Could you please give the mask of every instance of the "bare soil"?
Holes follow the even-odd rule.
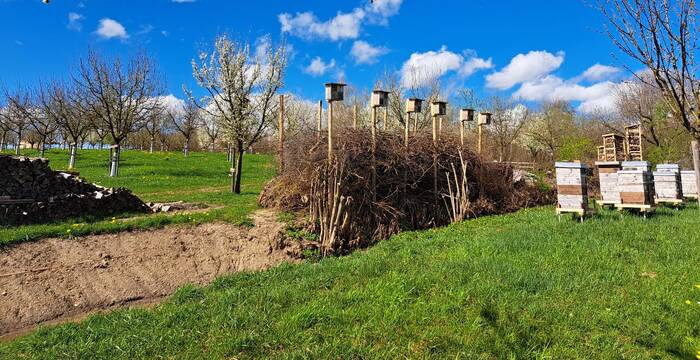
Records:
[[[195,226],[177,226],[155,231],[132,232],[84,237],[73,239],[47,239],[32,243],[19,244],[0,252],[0,339],[8,339],[25,333],[42,324],[51,324],[82,319],[87,314],[123,306],[152,304],[175,292],[178,288],[186,284],[206,285],[220,275],[239,271],[262,270],[286,261],[294,262],[294,250],[280,245],[280,234],[285,226],[278,222],[276,213],[270,210],[262,210],[253,214],[254,227],[248,228],[218,223]]]

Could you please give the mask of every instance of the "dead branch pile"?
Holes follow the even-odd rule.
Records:
[[[433,153],[434,149],[431,134],[421,133],[410,138],[408,147],[404,147],[402,134],[378,133],[376,156],[376,190],[372,185],[371,133],[366,129],[340,129],[335,140],[335,161],[330,165],[327,160],[327,139],[318,139],[315,133],[303,134],[285,145],[285,169],[265,187],[259,199],[261,206],[316,213],[321,209],[330,214],[338,207],[341,196],[343,216],[336,224],[325,224],[325,231],[333,230],[334,252],[341,253],[369,245],[404,230],[424,229],[448,224],[454,216],[451,204],[449,187],[456,185],[448,183],[457,168],[461,176],[463,162],[468,183],[458,185],[468,190],[468,199],[459,200],[470,209],[461,209],[466,217],[470,217],[511,212],[522,208],[552,203],[552,194],[524,181],[514,183],[512,167],[506,165],[482,161],[478,154],[464,149],[460,160],[459,138],[443,134],[435,151],[437,155],[437,195],[434,190]],[[321,207],[318,202],[325,197],[329,203]],[[312,224],[312,228],[319,232],[318,224]]]

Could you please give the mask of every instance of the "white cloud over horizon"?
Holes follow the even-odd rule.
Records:
[[[317,56],[318,57],[314,58],[308,66],[304,68],[304,72],[315,77],[321,76],[325,74],[336,66],[335,60],[333,59],[326,63],[321,57]]]
[[[125,40],[129,38],[129,36],[125,28],[122,24],[115,20],[108,18],[104,18],[100,20],[99,25],[96,31],[97,35],[104,39],[118,38],[122,40]]]
[[[82,29],[82,24],[81,22],[84,18],[85,17],[81,14],[73,12],[68,13],[68,23],[67,28],[73,30],[77,31],[81,31]]]
[[[506,90],[511,88],[517,84],[537,79],[544,75],[548,74],[559,68],[564,60],[564,52],[560,51],[556,55],[545,51],[531,51],[526,54],[519,54],[514,57],[507,66],[499,71],[486,76],[486,87],[501,90]]]
[[[356,64],[371,64],[376,63],[379,57],[388,53],[388,49],[380,46],[376,47],[365,41],[359,40],[354,42],[350,52],[351,55],[354,59]]]
[[[464,78],[468,77],[480,70],[488,69],[493,67],[492,60],[479,58],[473,52],[466,60],[464,55],[455,53],[448,50],[446,46],[442,46],[439,51],[429,51],[421,53],[413,53],[406,62],[404,62],[401,68],[401,84],[405,87],[419,87],[426,86],[431,80],[441,77],[450,72],[455,71],[460,76]]]

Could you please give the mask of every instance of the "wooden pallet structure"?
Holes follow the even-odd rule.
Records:
[[[557,199],[557,205],[556,212],[561,222],[561,214],[568,213],[578,215],[581,221],[591,212],[588,204],[587,177],[588,170],[584,163],[572,162],[558,162],[554,164],[556,169]]]
[[[621,162],[617,161],[605,162],[607,161],[597,161],[595,164],[598,169],[601,198],[596,202],[602,206],[609,205],[615,206],[620,203],[620,192],[618,188],[618,171],[621,170]]]
[[[681,179],[683,194],[684,197],[690,199],[698,199],[698,192],[695,171],[681,171]]]
[[[646,217],[647,213],[655,211],[656,205],[655,198],[654,180],[650,165],[646,161],[622,162],[622,170],[618,171],[618,188],[620,192],[620,203],[615,206],[620,210],[629,209],[636,209]]]
[[[600,162],[604,162],[605,160],[605,147],[603,146],[598,146],[597,151],[597,161]]]
[[[643,142],[642,127],[640,123],[631,125],[625,126],[625,146],[626,160],[631,161],[643,161]]]
[[[658,164],[656,170],[653,174],[654,178],[655,198],[656,204],[667,204],[675,206],[682,204],[684,200],[680,166],[677,164]]]
[[[624,138],[617,134],[612,133],[610,134],[603,135],[603,154],[602,159],[599,155],[599,161],[621,161],[625,160],[624,142]]]

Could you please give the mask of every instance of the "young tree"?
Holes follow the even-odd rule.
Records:
[[[95,121],[97,128],[104,129],[111,137],[115,147],[110,168],[110,176],[117,176],[122,144],[130,134],[142,129],[150,115],[160,110],[160,102],[153,99],[158,99],[161,94],[161,80],[156,69],[155,62],[143,53],[134,56],[125,64],[117,57],[110,61],[103,58],[98,54],[91,50],[86,58],[80,61],[78,72],[74,79],[86,100],[87,110],[95,114]]]
[[[6,125],[16,136],[15,151],[15,155],[20,155],[20,149],[23,137],[28,127],[30,126],[23,109],[24,104],[29,103],[28,94],[18,90],[18,91],[12,93],[5,89],[3,90],[5,101],[5,105],[0,113],[0,117],[2,117]]]
[[[512,153],[512,146],[520,137],[530,118],[530,112],[525,106],[507,101],[497,97],[492,98],[488,107],[493,113],[491,125],[489,127],[489,132],[496,146],[499,161],[510,161]]]
[[[201,100],[195,100],[190,91],[188,94],[191,100],[208,115],[217,120],[228,140],[234,145],[236,156],[232,181],[232,191],[240,194],[243,154],[261,138],[271,122],[275,121],[276,102],[274,98],[278,91],[283,85],[283,79],[287,63],[285,43],[273,47],[268,40],[252,53],[249,42],[239,43],[222,34],[216,40],[212,53],[201,52],[198,61],[192,60],[193,75],[198,85],[204,89],[207,95]]]
[[[174,109],[170,109],[167,111],[167,115],[171,123],[177,132],[178,132],[183,136],[184,140],[183,153],[186,158],[189,154],[189,148],[192,138],[196,133],[200,126],[202,121],[200,114],[200,109],[191,101],[187,101],[182,109],[178,110]]]

